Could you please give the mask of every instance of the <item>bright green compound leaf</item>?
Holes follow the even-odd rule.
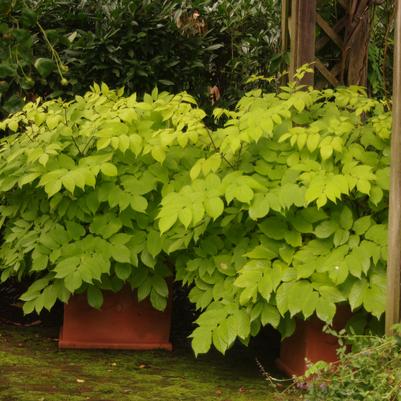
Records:
[[[101,165],[100,169],[101,171],[104,175],[112,177],[117,176],[118,172],[117,168],[114,164],[110,163],[105,163]]]
[[[182,209],[181,209],[178,214],[178,218],[179,220],[184,226],[186,229],[191,223],[193,218],[192,211],[189,207],[187,207]]]
[[[351,211],[346,205],[342,210],[340,216],[340,226],[345,230],[349,230],[352,228],[353,224],[353,216]]]
[[[46,184],[45,186],[45,190],[48,195],[49,198],[56,194],[57,193],[61,190],[61,186],[62,184],[60,180],[54,180],[56,181],[51,181]]]
[[[338,247],[346,243],[348,243],[347,242],[349,238],[349,231],[338,229],[335,233],[333,240],[334,245],[337,247]]]
[[[146,242],[147,244],[147,249],[151,256],[155,257],[161,252],[162,248],[162,240],[160,235],[161,234],[154,230],[152,230],[148,233]]]
[[[160,218],[159,223],[159,227],[161,234],[162,234],[169,230],[175,223],[177,221],[178,215],[177,213],[171,213],[170,215],[163,217]]]
[[[273,284],[272,279],[269,273],[265,273],[262,279],[257,283],[259,292],[266,301],[269,301],[271,294],[273,290]]]
[[[280,318],[280,314],[278,311],[275,307],[268,304],[265,304],[261,315],[261,321],[262,325],[264,325],[269,324],[275,328],[277,328],[280,322],[281,316]]]
[[[224,202],[218,197],[214,197],[216,198],[208,198],[205,202],[204,206],[206,212],[211,218],[216,219],[223,213],[224,209]]]
[[[53,285],[49,285],[51,286],[46,287],[43,292],[42,294],[43,302],[43,307],[49,311],[51,310],[55,303],[56,302],[58,293],[57,292],[57,288]]]
[[[290,231],[287,231],[284,236],[285,239],[287,243],[293,247],[298,247],[302,245],[302,237],[300,233],[294,230]]]
[[[275,240],[280,240],[284,239],[285,235],[287,232],[287,228],[285,220],[281,218],[277,217],[269,217],[259,224],[259,227],[262,232],[270,238],[271,238]]]
[[[69,235],[70,235],[73,240],[78,240],[83,236],[85,235],[85,229],[82,225],[72,221],[67,221],[66,224],[66,228]]]
[[[335,304],[325,298],[322,297],[318,299],[316,307],[316,313],[319,318],[323,321],[327,323],[331,323],[334,317],[336,311],[336,307]]]
[[[302,215],[298,214],[296,216],[292,217],[289,218],[289,221],[291,224],[298,232],[303,233],[312,233],[313,231],[313,225],[305,219]]]
[[[251,251],[243,255],[249,257],[247,258],[257,259],[261,259],[272,260],[276,255],[277,254],[270,249],[262,245],[256,247]]]
[[[121,263],[127,263],[129,264],[131,260],[131,253],[128,247],[124,245],[120,244],[115,244],[111,246],[111,254],[114,260]]]
[[[80,288],[82,284],[82,280],[81,276],[78,271],[76,271],[71,274],[65,277],[64,280],[64,284],[67,289],[72,293],[73,293]]]
[[[152,285],[154,290],[162,297],[167,298],[169,291],[168,286],[165,280],[165,279],[160,276],[156,275],[154,275],[152,279]]]
[[[354,283],[349,294],[349,299],[350,305],[352,310],[354,310],[360,306],[361,306],[363,302],[366,297],[366,292],[368,288],[368,284],[366,280],[365,279],[361,279],[361,280],[354,282]]]
[[[330,279],[337,285],[344,283],[347,278],[349,274],[349,271],[347,263],[343,262],[344,263],[339,263],[338,265],[334,266],[334,268],[330,270],[329,275]]]
[[[285,283],[281,284],[276,293],[276,299],[277,309],[283,317],[288,310],[288,295],[293,285],[293,283]]]
[[[160,311],[164,311],[167,305],[167,301],[166,297],[162,296],[156,291],[152,289],[151,293],[150,294],[150,301],[152,305],[155,309]]]
[[[332,156],[333,152],[333,147],[330,145],[325,145],[320,147],[320,153],[323,160],[327,160],[328,159]]]
[[[316,310],[319,299],[319,295],[316,291],[312,291],[308,290],[303,296],[301,301],[302,305],[301,310],[303,315],[305,319],[308,319],[315,311]]]
[[[250,318],[248,314],[244,309],[239,309],[241,310],[236,311],[233,315],[237,322],[238,333],[238,337],[241,339],[245,340],[249,336],[250,332]]]
[[[72,275],[72,274],[77,268],[80,262],[81,258],[77,256],[73,256],[65,259],[64,259],[55,266],[54,270],[56,273],[56,278],[63,278]]]
[[[44,270],[48,266],[48,262],[49,260],[48,255],[47,255],[39,253],[37,255],[33,255],[32,268],[33,271],[40,271]]]
[[[290,337],[294,332],[296,328],[296,325],[295,320],[287,317],[283,319],[281,319],[278,329],[281,335],[281,340],[283,340],[286,338]]]
[[[377,287],[367,288],[364,293],[363,305],[367,312],[370,312],[374,316],[379,319],[384,312],[385,308],[386,300],[386,293],[381,288]]]
[[[132,266],[128,263],[116,263],[114,267],[116,275],[118,278],[124,281],[128,279],[130,277],[132,270]]]
[[[263,194],[261,194],[257,193],[254,197],[253,201],[249,209],[249,215],[251,219],[256,220],[264,217],[269,213],[270,207],[267,197]]]
[[[207,353],[209,350],[212,344],[212,331],[207,327],[197,327],[191,335],[192,339],[192,343],[191,344],[196,356],[200,354]]]
[[[387,229],[386,225],[382,224],[377,224],[373,225],[367,230],[365,234],[365,238],[374,242],[380,245],[383,245],[387,243]]]
[[[310,152],[314,152],[317,148],[320,142],[321,137],[320,136],[319,134],[315,133],[314,134],[310,134],[307,139],[307,147]]]
[[[133,153],[137,156],[139,156],[142,151],[142,144],[143,142],[142,137],[136,134],[134,134],[130,136],[130,148]]]
[[[252,287],[258,284],[259,281],[262,277],[262,272],[260,271],[245,270],[241,272],[241,274],[237,278],[234,283],[234,285],[240,288],[243,288]]]
[[[87,290],[87,296],[88,304],[94,308],[96,309],[100,309],[103,303],[103,296],[102,291],[98,288],[93,286],[89,286]]]
[[[305,280],[301,280],[293,283],[288,287],[287,300],[288,309],[292,317],[293,316],[302,311],[302,301],[304,297],[308,297],[309,294],[313,292],[311,284]]]
[[[153,158],[157,161],[162,164],[166,158],[166,154],[164,150],[160,147],[154,147],[151,152]]]
[[[372,220],[370,216],[365,216],[360,218],[354,222],[353,227],[354,232],[358,235],[362,235],[363,234],[368,230],[372,223]]]
[[[327,238],[329,237],[337,231],[339,227],[338,226],[337,222],[336,222],[332,220],[328,220],[319,224],[315,229],[315,233],[318,238]]]
[[[228,331],[227,324],[223,321],[213,332],[212,336],[213,344],[218,351],[224,355],[228,347]]]

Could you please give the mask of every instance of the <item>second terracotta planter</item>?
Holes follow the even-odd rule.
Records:
[[[307,371],[307,361],[314,363],[321,360],[327,362],[334,362],[338,360],[337,356],[338,342],[336,337],[323,332],[324,323],[315,317],[306,321],[297,321],[295,333],[290,337],[281,342],[280,357],[276,362],[280,370],[290,376],[302,376]],[[334,330],[340,330],[345,327],[346,323],[351,316],[349,309],[344,308],[340,308],[335,317],[333,324]]]
[[[171,317],[171,299],[168,303],[166,310],[162,312],[155,310],[148,300],[138,302],[135,294],[128,287],[117,293],[105,291],[103,307],[97,310],[89,306],[85,295],[74,295],[64,307],[64,322],[60,332],[59,348],[89,348],[146,350],[157,349],[172,350],[170,339]]]

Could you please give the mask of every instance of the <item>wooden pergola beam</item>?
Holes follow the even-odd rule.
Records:
[[[386,334],[389,335],[393,334],[392,329],[393,325],[400,322],[400,296],[401,274],[401,9],[400,0],[396,0],[396,22],[394,51],[393,96],[393,103],[392,107],[393,119],[391,146],[391,162],[390,185],[389,216],[388,239],[387,289],[386,321],[385,322]]]

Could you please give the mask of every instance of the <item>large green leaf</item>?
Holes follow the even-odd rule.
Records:
[[[90,286],[87,291],[87,298],[89,305],[96,309],[100,309],[103,303],[103,295],[101,290],[96,287]]]
[[[46,58],[39,58],[35,60],[34,65],[35,68],[42,77],[45,78],[51,74],[57,67],[55,63],[52,59]]]
[[[209,328],[205,327],[197,327],[191,335],[192,339],[192,343],[191,344],[196,356],[200,354],[208,352],[211,346],[212,342],[212,332]]]
[[[5,79],[3,78],[12,77],[16,74],[16,70],[15,67],[5,63],[0,63],[0,78]]]

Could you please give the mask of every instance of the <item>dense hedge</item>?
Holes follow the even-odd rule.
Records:
[[[106,83],[114,87],[124,86],[129,94],[134,90],[140,93],[151,91],[155,85],[174,92],[186,90],[202,101],[205,106],[209,103],[208,86],[218,85],[221,91],[223,105],[232,104],[249,86],[244,83],[251,74],[266,74],[278,65],[279,59],[274,57],[278,48],[280,16],[277,0],[241,0],[234,3],[226,0],[163,1],[159,0],[82,1],[74,0],[13,1],[5,0],[0,8],[0,117],[17,110],[22,106],[24,99],[31,100],[37,96],[47,97],[68,96],[84,93],[94,81]]]

